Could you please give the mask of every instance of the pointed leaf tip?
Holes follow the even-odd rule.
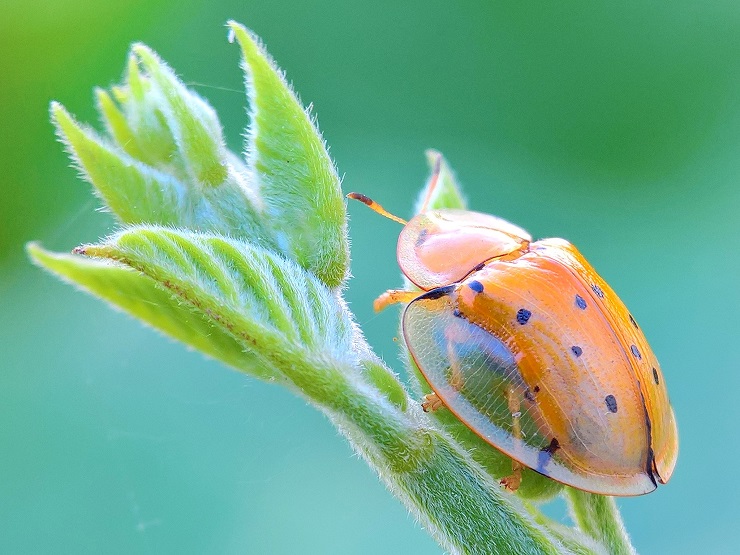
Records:
[[[234,20],[228,20],[226,24],[227,30],[227,40],[230,44],[234,44],[235,38],[236,28],[241,26],[240,24]]]
[[[127,63],[126,81],[130,91],[134,98],[140,101],[144,99],[144,89],[137,57],[132,49],[137,46],[144,46],[139,43],[135,43],[132,47],[131,51],[128,56]]]
[[[415,213],[418,213],[426,198],[433,174],[439,170],[438,182],[426,209],[433,209],[446,208],[467,209],[467,202],[458,184],[454,173],[443,155],[438,151],[434,149],[427,149],[425,153],[428,165],[432,173],[425,186],[420,193],[415,208]]]
[[[76,124],[71,115],[61,103],[55,100],[52,100],[49,107],[51,120],[57,131],[58,134],[61,128]]]
[[[25,247],[26,253],[33,262],[36,263],[38,258],[40,254],[43,250],[38,241],[26,242]]]
[[[141,61],[148,71],[162,63],[157,54],[145,44],[140,42],[136,42],[131,45],[131,54],[129,57],[129,72],[134,68],[138,68],[138,61]]]
[[[49,110],[52,117],[54,117],[59,110],[63,110],[63,108],[60,102],[56,100],[51,100],[49,106]]]

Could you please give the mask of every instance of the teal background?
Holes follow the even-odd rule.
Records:
[[[539,236],[563,236],[576,244],[629,305],[661,361],[679,423],[681,451],[672,483],[645,497],[618,500],[628,528],[640,553],[733,553],[740,514],[739,440],[740,226],[740,5],[736,2],[607,3],[577,2],[537,7],[497,2],[177,2],[60,0],[38,4],[5,0],[0,7],[0,549],[8,553],[440,553],[439,549],[320,414],[284,390],[246,378],[161,337],[121,314],[30,266],[22,251],[23,242],[34,239],[62,251],[110,232],[115,226],[71,168],[48,122],[48,101],[58,99],[83,121],[95,121],[91,88],[118,82],[131,41],[146,41],[219,111],[231,147],[238,150],[246,121],[237,47],[227,44],[224,22],[233,17],[257,31],[306,102],[312,102],[348,190],[361,190],[406,217],[427,172],[422,150],[440,148],[456,170],[474,208],[508,218]],[[350,207],[354,277],[346,294],[372,345],[397,369],[396,309],[374,316],[369,305],[375,294],[400,283],[394,256],[398,226],[354,204]]]

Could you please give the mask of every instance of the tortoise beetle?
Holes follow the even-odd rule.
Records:
[[[534,240],[524,229],[492,215],[457,209],[426,210],[438,180],[441,160],[439,156],[421,211],[408,222],[385,211],[378,203],[356,192],[347,196],[404,225],[398,239],[397,260],[404,275],[422,291],[388,290],[373,303],[376,311],[395,303],[406,303],[402,318],[403,335],[412,358],[434,393],[425,396],[424,410],[448,409],[475,434],[512,459],[512,473],[500,481],[511,492],[519,487],[524,466],[571,487],[603,495],[626,496],[646,494],[670,479],[678,453],[677,426],[660,366],[639,326],[622,301],[572,244],[562,239]]]

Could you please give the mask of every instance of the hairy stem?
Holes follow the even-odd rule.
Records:
[[[612,497],[593,494],[570,488],[566,488],[567,496],[572,517],[575,522],[581,530],[605,546],[610,554],[617,555],[635,555],[636,552],[631,544],[616,504]]]
[[[321,407],[363,457],[372,465],[387,485],[450,553],[477,555],[496,553],[545,554],[567,553],[571,551],[544,527],[534,521],[516,498],[506,494],[462,451],[444,434],[415,417],[414,408],[405,412],[360,382],[351,379],[354,369],[337,367],[330,361],[314,360],[297,357],[293,360],[274,361],[283,371],[287,379],[311,400]],[[594,553],[587,548],[574,543],[578,553]]]

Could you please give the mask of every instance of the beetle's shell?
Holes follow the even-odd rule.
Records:
[[[421,241],[413,219],[408,236],[418,236],[412,247],[405,245],[406,259],[398,258],[405,273],[410,266],[411,280],[429,290],[410,303],[403,315],[403,329],[407,345],[422,374],[447,407],[476,434],[511,457],[549,477],[583,490],[610,495],[639,495],[656,489],[656,481],[667,482],[676,461],[678,443],[675,422],[660,368],[644,336],[622,302],[572,245],[557,238],[530,243],[526,232],[497,227],[486,233],[475,226],[473,233],[485,258],[476,260],[472,249],[461,251],[467,267],[454,271],[445,267],[441,245],[428,250],[424,260],[415,255],[432,234]],[[464,212],[437,211],[424,215],[424,222],[454,221],[459,226],[456,245],[464,244]],[[437,266],[425,272],[425,260],[436,260]],[[431,283],[445,275],[450,281]],[[522,433],[515,430],[515,419]]]
[[[399,264],[406,277],[416,285],[425,290],[455,282],[463,278],[478,264],[490,259],[511,254],[531,242],[532,238],[526,231],[502,219],[489,215],[465,210],[449,209],[422,213],[414,217],[404,228],[399,236],[397,254]]]

